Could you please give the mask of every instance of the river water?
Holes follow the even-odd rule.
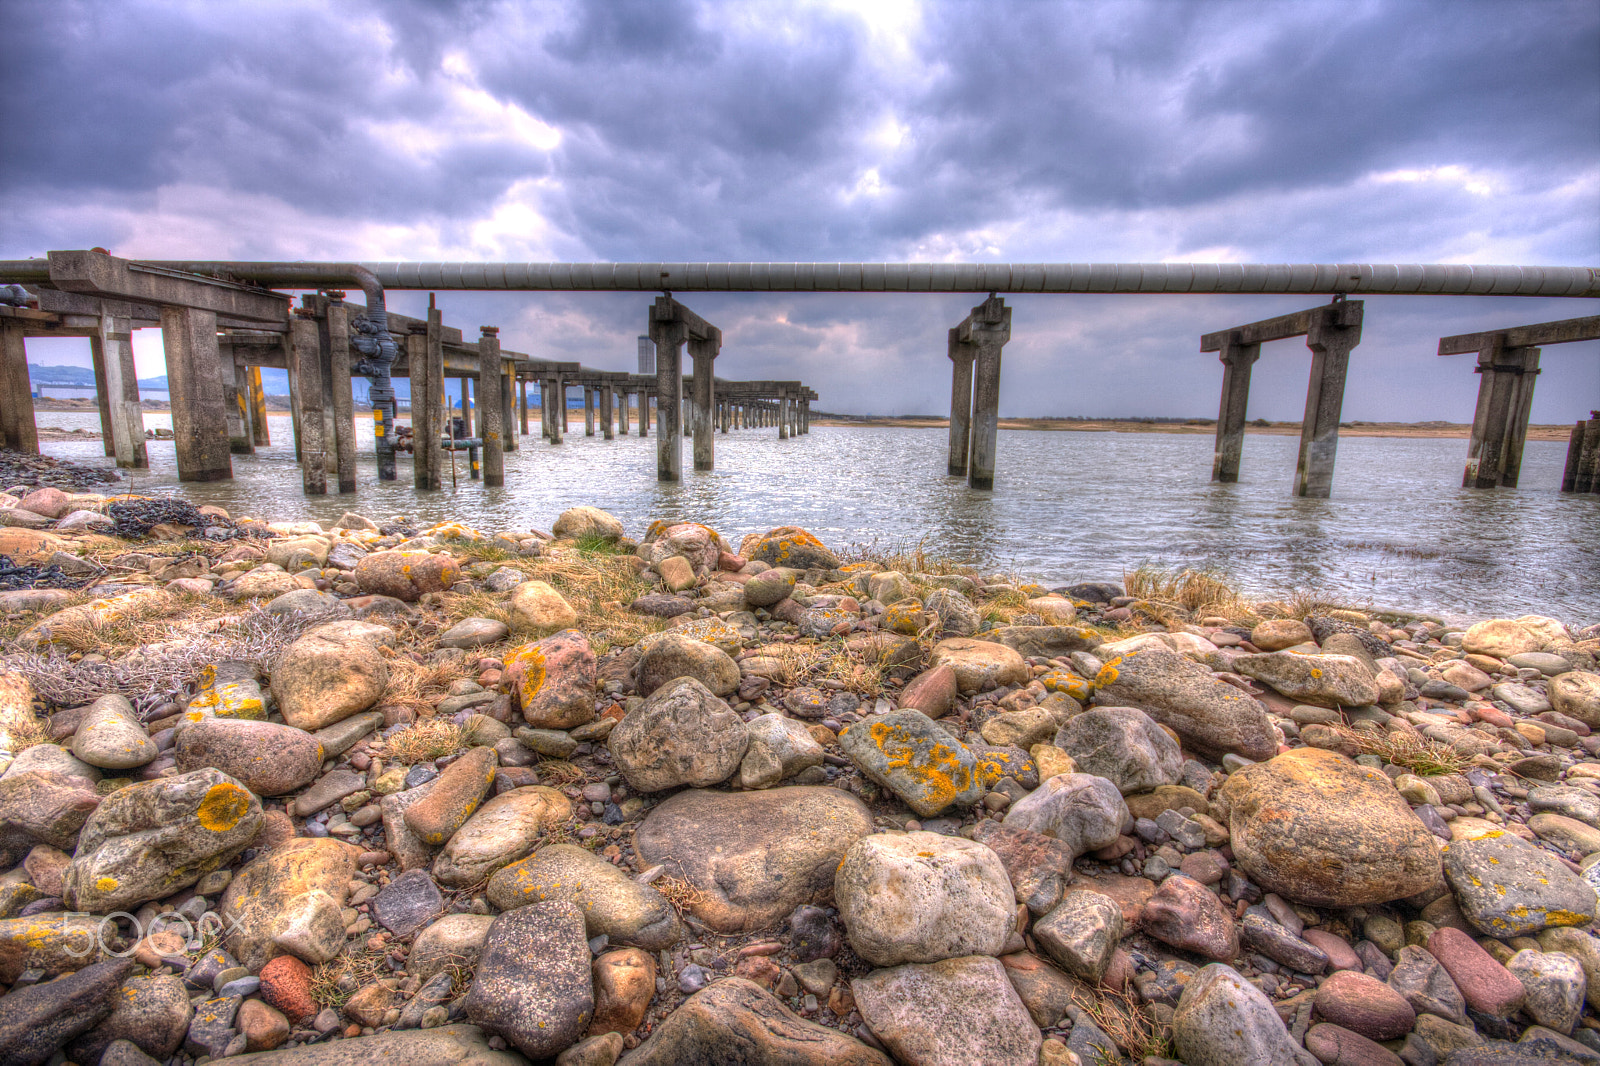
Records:
[[[401,456],[399,482],[377,484],[370,423],[361,419],[360,489],[352,496],[305,497],[293,456],[289,417],[270,418],[273,446],[234,459],[233,482],[180,486],[171,442],[149,441],[151,469],[129,479],[134,492],[177,492],[240,517],[332,520],[348,509],[376,518],[459,519],[487,532],[548,527],[565,507],[595,505],[617,515],[634,537],[655,517],[709,523],[736,546],[741,535],[780,525],[802,525],[835,549],[861,544],[902,545],[923,541],[926,550],[992,569],[1012,570],[1048,585],[1111,579],[1142,564],[1216,568],[1253,595],[1272,596],[1306,588],[1364,603],[1433,612],[1451,619],[1542,612],[1579,625],[1600,621],[1600,496],[1562,496],[1558,491],[1566,443],[1528,441],[1519,490],[1469,491],[1458,487],[1467,445],[1463,439],[1341,439],[1332,500],[1303,500],[1290,497],[1298,437],[1247,435],[1239,485],[1210,483],[1211,436],[1150,433],[999,431],[996,490],[981,494],[945,474],[944,429],[828,427],[780,443],[773,428],[717,434],[717,471],[693,473],[686,439],[683,483],[668,486],[655,480],[655,439],[584,437],[581,414],[559,448],[532,436],[506,458],[506,487],[492,490],[467,479],[463,452],[457,489],[419,495],[411,486],[410,458]],[[106,462],[100,441],[44,443],[47,455]],[[40,425],[98,430],[96,414],[40,412]],[[147,412],[146,427],[170,426],[170,415]]]

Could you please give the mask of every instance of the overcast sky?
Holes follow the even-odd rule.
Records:
[[[994,2],[687,3],[676,0],[583,3],[1,1],[6,56],[0,67],[0,259],[98,245],[132,258],[321,259],[1418,262],[1600,266],[1600,4],[1593,0]],[[1303,297],[1037,296],[1014,298],[1013,339],[1004,352],[1003,415],[1215,415],[1221,364],[1197,351],[1199,334],[1321,302]],[[945,334],[977,300],[970,296],[688,295],[684,301],[724,329],[719,377],[806,379],[828,410],[887,413],[948,410]],[[1600,312],[1600,301],[1370,297],[1345,403],[1346,419],[1470,421],[1477,383],[1469,357],[1434,357],[1439,335]],[[648,294],[440,294],[449,325],[500,324],[505,348],[630,370]],[[1600,405],[1600,342],[1546,349],[1533,420],[1567,422]],[[1250,417],[1300,418],[1309,359],[1301,342],[1269,346],[1256,370]],[[87,364],[84,341],[28,342],[32,362]],[[158,333],[140,331],[140,373],[162,374]],[[416,312],[427,294],[394,293],[391,308]]]

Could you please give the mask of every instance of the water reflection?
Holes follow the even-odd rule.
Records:
[[[425,522],[454,517],[486,529],[548,527],[563,508],[582,502],[616,513],[636,535],[654,517],[708,522],[732,539],[779,524],[803,525],[831,545],[871,542],[909,544],[925,539],[929,550],[989,568],[1011,568],[1050,585],[1111,578],[1144,563],[1219,567],[1255,594],[1279,594],[1301,587],[1450,614],[1551,613],[1575,622],[1600,619],[1600,498],[1558,495],[1564,443],[1529,442],[1520,490],[1470,491],[1459,488],[1464,440],[1350,438],[1342,441],[1332,500],[1300,500],[1289,495],[1298,443],[1295,437],[1246,437],[1239,484],[1211,484],[1212,438],[1202,435],[1000,432],[997,490],[975,494],[945,472],[945,430],[817,428],[809,435],[779,443],[775,429],[718,434],[716,472],[687,471],[678,486],[655,481],[655,439],[570,436],[555,448],[532,436],[508,459],[506,488],[491,490],[466,479],[463,461],[456,490],[416,494],[404,459],[399,483],[377,485],[368,423],[356,495],[303,497],[286,415],[272,419],[274,445],[254,457],[234,457],[234,481],[182,488],[192,498],[240,514],[332,520],[348,509],[382,519],[403,513]],[[179,491],[171,443],[151,442],[152,470],[133,481],[140,491]],[[46,443],[49,454],[104,461],[99,442]],[[44,413],[40,422],[65,428],[97,426],[93,414]],[[170,424],[151,414],[150,426]]]

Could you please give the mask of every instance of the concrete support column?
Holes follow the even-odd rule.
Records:
[[[115,452],[105,368],[105,348],[102,335],[97,333],[90,335],[91,360],[96,390],[96,397],[102,432],[101,436],[104,453],[107,457],[115,456]]]
[[[180,481],[212,481],[232,478],[228,431],[222,386],[215,312],[164,305],[161,314],[179,477]],[[315,338],[315,323],[309,325]]]
[[[810,398],[802,400],[800,417],[801,419],[801,432],[808,435],[810,427]]]
[[[503,367],[499,377],[499,388],[503,450],[508,453],[520,450],[519,434],[513,430],[516,425],[515,394],[515,377],[504,372]]]
[[[1476,370],[1480,376],[1480,386],[1462,486],[1472,488],[1515,487],[1518,482],[1534,383],[1538,372],[1540,348],[1504,348],[1497,337],[1480,351]]]
[[[777,402],[776,414],[777,418],[778,436],[780,440],[788,440],[788,419],[787,415],[789,400],[787,392],[781,394]]]
[[[328,340],[328,366],[329,378],[325,392],[331,397],[330,409],[334,427],[333,446],[338,492],[344,494],[356,492],[356,456],[355,419],[349,337],[349,307],[342,302],[334,300],[326,309],[326,328]],[[375,428],[393,435],[395,427],[374,421]]]
[[[960,341],[958,328],[948,330],[947,353],[953,365],[947,473],[952,476],[963,476],[967,474],[970,446],[970,432],[973,364],[975,352],[971,345]]]
[[[246,392],[242,385],[244,377],[244,368],[241,355],[237,355],[233,346],[229,345],[226,350],[219,350],[219,367],[224,398],[225,416],[231,454],[254,454],[254,448],[248,426],[248,416]]]
[[[1242,344],[1235,335],[1219,353],[1219,360],[1224,364],[1224,372],[1211,480],[1224,483],[1237,483],[1240,466],[1252,369],[1260,354],[1260,344]]]
[[[640,392],[638,396],[638,407],[639,421],[638,436],[643,437],[649,437],[652,416],[651,411],[651,402],[653,394],[651,390],[647,389]]]
[[[101,315],[96,341],[103,354],[103,371],[111,426],[110,451],[121,468],[148,469],[148,460],[131,339],[131,320]],[[263,397],[261,423],[256,435],[265,432],[264,401]],[[254,380],[259,391],[259,369],[247,368],[255,371]],[[267,443],[258,439],[253,443]]]
[[[586,437],[593,437],[595,433],[595,403],[594,388],[586,384],[583,389],[584,420]]]
[[[476,436],[477,411],[476,396],[477,390],[473,388],[471,379],[463,375],[460,379],[462,417],[465,438]]]
[[[613,403],[614,391],[608,384],[601,387],[599,399],[600,407],[600,420],[602,427],[602,435],[604,440],[610,441],[615,439],[615,415]]]
[[[558,378],[558,420],[563,434],[570,433],[570,409],[568,403],[568,395],[566,389],[566,382]]]
[[[1306,342],[1313,355],[1293,492],[1298,497],[1326,498],[1330,496],[1338,442],[1338,431],[1350,352],[1361,341],[1361,321],[1358,315],[1353,325],[1339,325],[1340,315],[1337,304],[1324,308],[1312,323]]]
[[[37,431],[31,389],[31,380],[27,367],[23,323],[13,319],[0,320],[0,446],[27,454],[39,454]]]
[[[567,399],[565,381],[558,375],[546,380],[550,397],[549,403],[550,421],[550,442],[557,445],[563,442],[563,436],[567,429],[566,414],[566,405]]]
[[[503,434],[504,401],[501,392],[501,368],[502,359],[497,326],[482,326],[479,340],[478,399],[483,445],[483,480],[486,487],[500,487],[504,485],[504,457]]]
[[[650,338],[656,345],[656,376],[658,481],[681,481],[682,453],[681,435],[682,395],[681,355],[687,332],[683,323],[675,319],[658,322],[653,315],[650,324]]]
[[[414,455],[413,462],[414,487],[421,490],[442,489],[443,456],[440,444],[444,431],[445,416],[442,387],[442,313],[435,307],[430,307],[426,326],[421,331],[407,334],[405,341],[409,368]],[[437,362],[433,359],[436,347],[440,356]]]
[[[291,421],[291,433],[293,440],[293,452],[296,463],[301,460],[301,406],[298,383],[298,376],[295,370],[296,360],[293,345],[293,331],[291,318],[291,328],[281,336],[281,351],[286,369]]]
[[[714,363],[720,347],[719,336],[709,339],[688,341],[688,347],[694,365],[694,403],[693,454],[694,470],[714,470],[714,420],[717,408],[714,389]]]
[[[303,488],[306,495],[326,495],[327,481],[321,375],[321,348],[318,323],[314,320],[297,316],[291,321],[292,356],[290,362],[290,376],[299,415],[298,419]],[[175,395],[173,408],[175,423],[178,408]],[[172,360],[169,353],[169,373]]]
[[[261,367],[251,367],[245,366],[245,383],[250,391],[250,436],[257,448],[265,448],[272,443],[272,429],[267,422],[267,391],[261,385]],[[139,392],[139,383],[131,371],[127,381],[133,381],[133,392]],[[130,363],[127,365],[133,365],[133,343],[128,348]],[[144,439],[142,428],[138,439]]]
[[[986,490],[993,488],[997,443],[998,403],[1003,340],[979,339],[979,332],[973,329],[977,352],[974,362],[974,384],[971,450],[968,468],[969,488]]]
[[[1600,493],[1600,411],[1591,411],[1591,418],[1584,423],[1581,444],[1579,448],[1572,491],[1580,493]]]
[[[528,379],[520,374],[516,377],[519,395],[519,423],[520,435],[525,436],[529,434],[528,387]]]

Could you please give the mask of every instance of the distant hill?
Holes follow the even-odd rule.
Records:
[[[28,368],[31,382],[35,385],[64,387],[95,388],[95,379],[93,369],[89,367],[54,365],[42,365],[29,363]],[[168,378],[163,375],[159,377],[139,379],[138,383],[141,389],[164,391],[168,389]]]

